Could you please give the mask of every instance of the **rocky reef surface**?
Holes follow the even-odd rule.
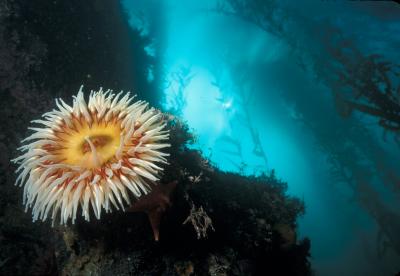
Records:
[[[286,194],[287,185],[277,179],[273,174],[256,177],[248,177],[220,171],[197,151],[188,147],[194,140],[187,127],[172,115],[168,118],[171,131],[170,164],[166,167],[158,190],[151,201],[160,219],[160,239],[156,242],[146,213],[132,207],[133,212],[115,211],[89,223],[78,219],[75,225],[51,227],[49,222],[31,223],[31,212],[24,213],[21,188],[15,187],[15,167],[8,161],[17,155],[16,149],[21,139],[26,136],[28,123],[54,107],[54,97],[62,97],[68,101],[83,82],[88,89],[100,87],[122,89],[134,88],[139,97],[156,105],[160,95],[156,85],[146,81],[147,70],[155,61],[143,50],[150,40],[128,26],[125,13],[118,1],[31,1],[5,0],[0,2],[0,186],[0,275],[7,275],[311,275],[309,260],[310,241],[296,239],[296,219],[305,211],[303,202]]]

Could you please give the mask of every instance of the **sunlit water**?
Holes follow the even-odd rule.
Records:
[[[268,83],[268,76],[274,76],[274,63],[285,63],[290,52],[287,45],[275,37],[240,19],[225,16],[212,11],[216,1],[193,1],[189,4],[171,0],[158,7],[163,15],[163,51],[161,56],[166,69],[166,78],[164,108],[168,110],[176,109],[197,136],[196,147],[217,166],[222,170],[252,174],[275,171],[277,176],[288,183],[288,193],[304,199],[307,213],[299,220],[299,235],[310,237],[312,244],[312,264],[317,273],[323,275],[377,275],[391,260],[378,259],[375,252],[377,226],[364,210],[353,199],[352,189],[334,182],[329,172],[326,157],[317,146],[311,131],[301,124],[293,106],[282,97],[284,86],[272,78]],[[368,41],[364,46],[365,51],[388,47],[379,32],[379,26],[385,24],[385,31],[400,31],[399,20],[386,23],[372,7],[343,6],[330,4],[324,7],[305,2],[302,11],[316,17],[322,8],[330,10],[333,17],[339,10],[342,16],[335,19],[340,26]],[[253,128],[257,130],[267,160],[254,153],[254,141],[249,128],[240,119],[244,112],[240,91],[241,77],[230,71],[229,64],[240,64],[251,67],[261,63],[272,65],[263,69],[267,81],[262,85],[255,83],[252,89],[257,97],[247,107]],[[125,1],[133,25],[142,27],[144,33],[151,32],[151,16],[157,1],[142,1]],[[356,32],[364,28],[364,17],[371,18],[370,31]],[[388,51],[386,57],[398,61],[400,52]],[[183,87],[178,76],[179,72],[186,72],[187,81]],[[298,93],[310,87],[317,89],[320,84],[308,84],[298,88]],[[361,14],[360,19],[351,21],[353,13]],[[383,146],[392,151],[394,145],[383,142]],[[288,75],[284,81],[291,82],[292,76]],[[374,130],[379,140],[379,130]],[[144,20],[138,20],[139,13]],[[307,76],[301,76],[307,83]],[[176,103],[179,97],[181,104]],[[251,75],[244,78],[252,79]],[[149,49],[150,54],[155,50]]]

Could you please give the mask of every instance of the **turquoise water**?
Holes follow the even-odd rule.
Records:
[[[307,212],[299,221],[299,235],[310,237],[312,242],[312,264],[318,275],[389,275],[398,269],[399,256],[393,248],[386,250],[385,254],[378,256],[377,249],[381,242],[378,235],[380,227],[368,208],[368,199],[360,203],[363,192],[332,176],[330,158],[335,150],[339,151],[348,139],[357,139],[355,134],[345,133],[352,124],[365,126],[370,138],[360,136],[359,144],[353,145],[355,152],[366,151],[359,156],[368,156],[367,149],[378,147],[380,154],[376,154],[368,160],[349,158],[349,162],[379,160],[399,172],[399,147],[390,139],[382,140],[382,131],[375,119],[364,114],[354,114],[350,119],[339,116],[335,107],[331,84],[333,74],[332,67],[323,67],[336,63],[328,53],[335,33],[330,34],[330,29],[323,30],[323,24],[337,28],[363,54],[381,54],[385,60],[399,64],[400,28],[400,5],[394,3],[354,3],[306,1],[296,5],[292,2],[278,1],[283,11],[289,11],[295,24],[286,26],[282,36],[261,28],[249,20],[215,11],[216,1],[189,2],[169,0],[161,3],[157,1],[124,1],[133,26],[142,28],[143,34],[152,36],[154,40],[148,52],[162,60],[165,72],[163,107],[184,119],[197,136],[197,141],[194,147],[199,149],[220,169],[249,175],[275,171],[277,176],[288,183],[288,192],[305,200]],[[369,179],[371,185],[389,210],[393,210],[398,213],[399,202],[386,179],[377,176]],[[313,71],[312,64],[323,64],[320,72]],[[323,32],[315,26],[321,22]],[[298,47],[292,46],[291,42],[296,41]],[[337,146],[326,149],[327,144]],[[254,139],[255,132],[260,140]],[[260,146],[264,154],[260,154]]]

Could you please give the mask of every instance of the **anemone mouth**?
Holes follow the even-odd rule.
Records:
[[[131,103],[133,99],[128,92],[122,97],[122,92],[116,95],[110,90],[106,91],[100,90],[91,92],[88,103],[86,103],[81,87],[71,107],[62,100],[56,100],[58,109],[44,114],[44,119],[31,121],[46,126],[42,128],[29,128],[35,132],[22,141],[24,145],[19,148],[22,154],[12,161],[20,164],[16,172],[19,173],[16,183],[24,187],[24,202],[26,209],[32,208],[33,220],[46,220],[48,216],[54,221],[57,215],[60,214],[60,223],[65,224],[71,217],[73,224],[80,209],[84,218],[89,221],[92,215],[99,219],[102,211],[111,212],[112,208],[119,209],[131,204],[131,197],[137,198],[149,192],[153,183],[157,181],[162,170],[161,164],[166,164],[168,154],[161,151],[170,145],[162,141],[169,139],[169,131],[164,129],[166,125],[163,121],[163,114],[153,108],[148,108],[148,104],[142,101]]]
[[[58,148],[51,149],[53,154],[59,157],[59,162],[75,166],[80,166],[88,169],[99,168],[105,164],[116,161],[116,155],[119,149],[123,146],[121,143],[121,137],[123,131],[115,119],[108,122],[98,122],[88,125],[87,123],[75,124],[75,128],[63,127],[62,132],[55,131],[55,136],[60,137],[60,141],[58,144]],[[137,138],[136,141],[131,141],[132,145],[137,144],[139,140]]]

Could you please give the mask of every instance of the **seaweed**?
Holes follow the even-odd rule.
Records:
[[[391,247],[398,256],[400,250],[398,239],[391,234],[400,231],[398,223],[394,220],[386,220],[387,216],[395,216],[385,204],[386,198],[377,192],[374,186],[376,181],[398,197],[400,190],[398,169],[373,134],[373,128],[369,127],[369,121],[358,115],[363,114],[371,116],[375,119],[385,135],[390,133],[398,144],[399,101],[398,84],[398,66],[373,53],[363,53],[355,44],[353,38],[345,34],[343,30],[328,19],[307,17],[297,13],[293,6],[288,6],[283,2],[271,0],[266,1],[254,0],[230,0],[221,2],[215,11],[230,16],[235,16],[282,40],[289,46],[291,58],[298,61],[298,68],[285,67],[279,74],[286,76],[301,71],[312,81],[313,85],[303,84],[306,88],[299,91],[295,85],[287,85],[282,97],[295,107],[297,115],[295,119],[314,135],[317,145],[327,158],[332,178],[336,183],[347,185],[355,195],[351,199],[364,208],[380,228],[380,234],[390,241]],[[265,76],[262,70],[256,70],[257,78],[262,80]],[[332,97],[326,97],[325,93],[330,93]],[[323,84],[322,88],[314,83]]]

